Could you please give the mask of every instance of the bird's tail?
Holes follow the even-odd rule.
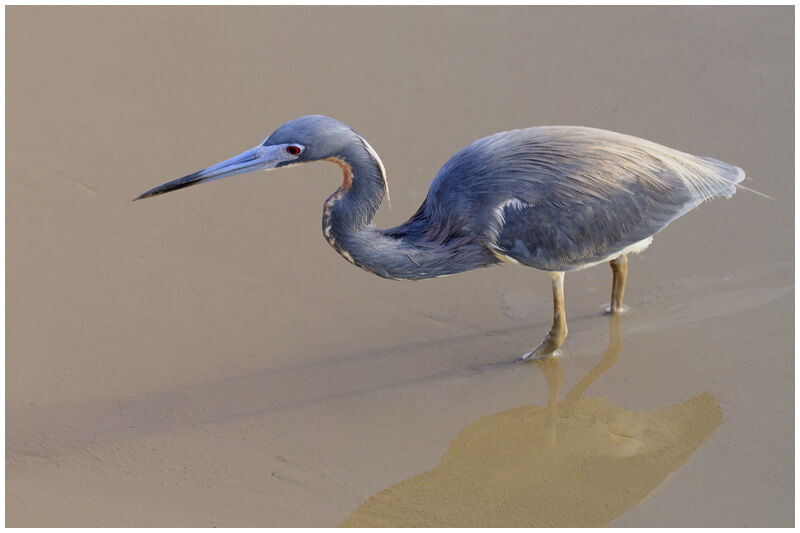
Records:
[[[711,166],[715,172],[714,187],[714,196],[719,196],[729,198],[736,192],[737,186],[745,177],[745,172],[740,168],[712,158],[706,157],[698,157],[703,161]]]
[[[776,200],[768,195],[741,184],[745,177],[745,172],[740,168],[712,158],[702,157],[701,159],[714,166],[720,176],[729,182],[729,185],[722,187],[719,196],[723,196],[729,198],[735,193],[738,188],[770,200]]]

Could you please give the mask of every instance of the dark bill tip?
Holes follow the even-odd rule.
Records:
[[[133,199],[135,201],[148,198],[177,190],[204,182],[209,178],[204,175],[204,171],[200,171],[156,187],[145,192]]]

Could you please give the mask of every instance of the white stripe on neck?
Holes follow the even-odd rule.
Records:
[[[391,201],[389,193],[388,178],[387,172],[385,167],[376,151],[372,147],[363,137],[359,136],[362,142],[367,150],[371,156],[376,162],[378,166],[382,176],[384,182],[387,201],[389,207],[391,210]]]

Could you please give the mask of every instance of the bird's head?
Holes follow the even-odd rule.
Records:
[[[138,196],[135,200],[147,198],[202,183],[258,170],[268,170],[289,165],[338,157],[356,142],[363,140],[356,132],[346,125],[334,119],[319,115],[308,115],[287,122],[270,135],[262,144],[224,161],[178,179],[154,188]]]

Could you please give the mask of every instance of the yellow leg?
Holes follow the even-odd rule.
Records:
[[[609,306],[607,312],[613,314],[621,314],[629,309],[623,305],[623,301],[628,267],[627,256],[623,254],[617,258],[609,262],[613,273],[611,301]]]
[[[564,272],[550,272],[552,282],[554,306],[554,313],[553,326],[539,346],[523,355],[522,359],[532,358],[537,359],[555,355],[557,350],[563,343],[567,336],[568,330],[566,321],[564,299]]]

